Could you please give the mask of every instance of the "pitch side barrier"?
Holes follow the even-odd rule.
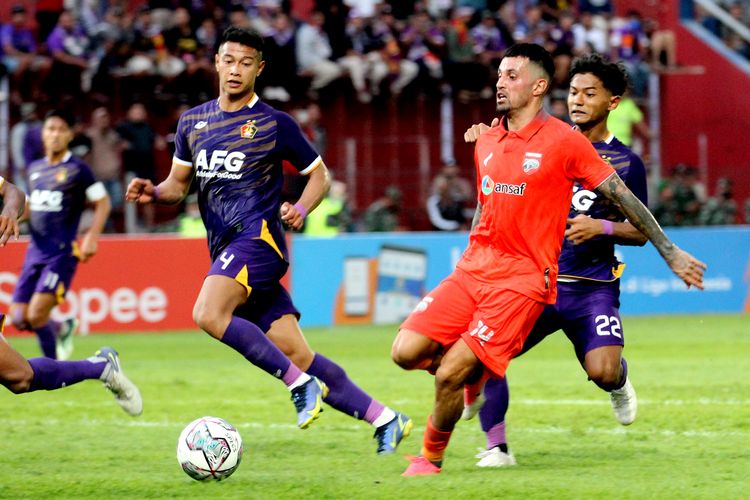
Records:
[[[288,238],[292,265],[285,282],[302,314],[303,326],[324,326],[348,324],[394,324],[402,320],[419,302],[423,295],[451,271],[468,241],[468,233],[430,233],[360,233],[324,238],[295,235]],[[101,238],[97,255],[88,262],[80,264],[65,302],[53,311],[53,317],[58,320],[74,315],[79,319],[81,333],[102,332],[196,330],[192,317],[192,307],[210,263],[205,239],[187,239],[174,235],[105,236]],[[661,314],[750,311],[750,225],[709,229],[671,229],[666,231],[676,243],[709,264],[705,292],[688,290],[672,274],[650,244],[643,248],[621,247],[619,251],[627,266],[622,281],[622,309],[625,314]],[[0,249],[0,311],[7,311],[29,241],[23,239]],[[15,333],[11,326],[5,333]]]
[[[296,305],[302,312],[301,325],[308,326],[372,323],[399,323],[419,302],[423,294],[437,285],[454,267],[468,241],[468,233],[380,233],[339,235],[333,238],[298,236],[293,237],[292,292]],[[705,280],[705,291],[689,290],[671,272],[652,245],[648,244],[644,247],[618,247],[618,256],[627,264],[621,283],[622,312],[630,315],[750,312],[750,225],[712,228],[670,228],[666,232],[674,242],[708,264]]]

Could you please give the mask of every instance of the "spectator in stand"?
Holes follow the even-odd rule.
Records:
[[[597,24],[594,20],[594,15],[590,12],[584,11],[579,14],[578,21],[573,25],[572,29],[574,36],[574,54],[579,55],[591,52],[595,52],[606,55],[609,51],[609,37],[606,20]]]
[[[112,125],[110,114],[106,107],[98,107],[91,113],[91,124],[86,133],[91,142],[90,162],[95,178],[103,184],[111,200],[111,213],[106,226],[107,230],[111,231],[116,229],[121,231],[122,213],[124,196],[122,154],[127,143],[117,132]]]
[[[454,10],[450,25],[445,34],[447,54],[444,64],[446,78],[453,90],[453,95],[457,97],[460,102],[465,102],[480,97],[480,92],[489,87],[490,77],[489,67],[478,60],[478,54],[475,50],[476,43],[469,28],[469,24],[474,13],[473,9],[466,7],[459,7]],[[489,96],[483,93],[482,97],[488,97],[494,95],[490,88]]]
[[[363,230],[369,232],[388,232],[401,230],[405,229],[399,223],[399,215],[401,206],[402,194],[400,190],[395,186],[391,185],[386,188],[384,196],[374,201],[366,210],[363,216]]]
[[[406,58],[414,62],[419,66],[421,74],[426,75],[435,81],[439,81],[443,76],[443,69],[441,59],[446,43],[444,35],[434,23],[426,11],[422,11],[414,14],[409,20],[409,24],[400,34],[400,42],[406,52]]]
[[[136,177],[155,180],[156,176],[154,157],[155,149],[164,149],[166,146],[163,139],[157,134],[148,122],[148,114],[145,106],[141,103],[136,102],[129,107],[125,119],[116,128],[117,132],[127,143],[122,156],[125,171],[131,173]],[[154,217],[153,204],[143,205],[143,219],[141,225],[150,228],[154,226]]]
[[[726,177],[721,177],[717,180],[715,196],[708,199],[701,209],[699,220],[701,225],[730,225],[736,223],[737,211],[737,203],[733,198],[732,181]]]
[[[476,207],[474,191],[471,182],[460,176],[460,168],[456,163],[451,161],[444,164],[441,170],[432,182],[431,193],[427,200],[427,210],[429,219],[434,229],[447,231],[464,230],[469,228]]]
[[[642,140],[648,140],[652,137],[650,129],[646,123],[643,113],[638,105],[628,94],[621,98],[620,103],[615,109],[610,112],[607,123],[609,130],[622,142],[629,147],[634,147],[634,131]],[[636,148],[635,149],[641,150],[644,148]]]
[[[624,19],[617,18],[613,20],[610,40],[612,60],[621,61],[628,71],[632,91],[635,97],[642,97],[646,95],[648,85],[649,67],[646,61],[646,53],[649,43],[644,30],[641,16],[636,10],[630,10]]]
[[[608,17],[612,15],[614,11],[612,0],[578,0],[578,9],[580,13],[590,13],[594,15]]]
[[[43,79],[51,68],[51,60],[37,53],[37,44],[32,31],[28,24],[28,19],[26,8],[22,5],[15,5],[10,8],[11,16],[10,22],[0,27],[0,61],[7,69],[12,78],[11,87],[11,100],[16,103],[22,100],[30,100],[37,97],[31,94],[36,87],[32,82]]]
[[[323,29],[325,19],[323,13],[319,11],[314,11],[307,23],[303,23],[298,29],[296,35],[296,56],[298,68],[298,74],[303,77],[312,77],[310,86],[312,97],[335,80],[343,75],[345,69],[331,60],[333,52],[328,36]]]
[[[12,127],[9,135],[10,149],[12,164],[12,176],[7,176],[22,191],[26,192],[26,167],[33,161],[42,157],[44,153],[41,138],[41,132],[42,122],[38,118],[35,104],[30,102],[21,104],[21,120]]]
[[[297,69],[295,38],[295,28],[288,15],[279,11],[274,17],[270,33],[264,40],[264,59],[271,62],[264,69],[262,78],[258,81],[258,87],[262,88],[261,93],[264,99],[282,102],[289,102],[293,96],[298,97],[300,93],[301,84],[297,75]]]
[[[498,25],[498,20],[492,12],[485,10],[482,14],[480,23],[479,23],[471,29],[471,34],[474,41],[474,51],[478,56],[481,63],[491,68],[493,76],[504,51],[509,45]],[[492,96],[495,92],[490,88]]]
[[[389,5],[383,5],[380,9],[378,16],[370,20],[368,28],[371,34],[373,46],[367,57],[371,68],[371,88],[374,94],[380,91],[380,85],[374,82],[381,82],[386,78],[390,78],[390,94],[397,97],[418,75],[420,69],[416,63],[405,58],[398,41],[398,27]]]
[[[47,46],[53,60],[52,68],[47,81],[47,92],[54,100],[63,96],[79,97],[83,94],[82,84],[84,73],[89,71],[90,67],[89,62],[89,40],[85,33],[75,19],[71,11],[64,10],[60,15],[57,25],[52,31],[47,39]]]
[[[341,232],[346,231],[351,223],[351,215],[347,201],[346,184],[340,181],[333,180],[328,194],[315,209],[305,218],[304,233],[311,236],[335,236]]]
[[[175,10],[173,16],[173,27],[164,32],[164,41],[169,53],[177,57],[183,62],[184,68],[169,84],[165,86],[165,91],[175,94],[180,100],[192,103],[207,100],[214,90],[213,59],[209,56],[213,54],[212,48],[207,48],[201,44],[192,26],[190,12],[185,8],[180,7]]]

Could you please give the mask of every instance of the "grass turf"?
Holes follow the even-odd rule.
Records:
[[[8,392],[0,393],[2,448],[0,455],[0,497],[5,498],[451,498],[736,498],[745,497],[750,456],[750,321],[746,315],[696,316],[625,318],[626,355],[640,402],[638,418],[632,426],[620,427],[612,416],[607,395],[586,380],[565,337],[558,333],[510,365],[511,406],[508,416],[508,439],[520,465],[506,470],[478,470],[473,455],[485,443],[476,421],[459,423],[451,441],[442,474],[427,478],[403,478],[404,453],[418,454],[425,420],[432,404],[432,378],[425,373],[403,372],[389,360],[394,327],[310,329],[305,333],[314,348],[340,363],[352,378],[375,397],[415,418],[416,429],[394,456],[376,457],[371,427],[328,408],[308,431],[296,429],[294,408],[283,386],[229,349],[200,332],[77,337],[75,357],[85,357],[104,344],[118,348],[126,372],[140,387],[146,404],[143,416],[134,419],[123,413],[99,382],[89,381],[62,390],[15,396]],[[220,483],[196,483],[182,472],[175,458],[176,439],[184,425],[202,415],[217,415],[234,424],[243,436],[245,451],[242,463],[233,476]],[[28,357],[39,355],[34,338],[11,338],[12,344]]]

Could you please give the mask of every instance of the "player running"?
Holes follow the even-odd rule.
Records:
[[[611,166],[604,162],[583,135],[543,111],[543,101],[555,68],[550,54],[540,45],[523,43],[509,48],[499,65],[497,85],[497,111],[502,114],[498,125],[479,136],[475,150],[478,191],[478,204],[469,244],[453,273],[427,295],[401,326],[392,349],[393,360],[405,369],[428,369],[436,371],[435,403],[426,426],[421,454],[414,458],[403,474],[407,476],[436,474],[441,471],[444,453],[455,425],[463,410],[463,387],[486,368],[496,377],[504,376],[508,363],[518,353],[545,305],[555,303],[558,262],[574,183],[578,182],[586,189],[596,189],[615,204],[639,230],[648,236],[670,267],[687,285],[701,288],[704,264],[678,248],[667,238],[650,213],[617,175]]]
[[[0,383],[12,392],[17,394],[42,390],[54,390],[69,386],[88,379],[98,379],[104,382],[105,387],[113,393],[118,403],[128,414],[136,416],[141,414],[143,406],[139,389],[123,374],[117,351],[108,347],[102,347],[92,358],[76,361],[61,361],[45,357],[25,359],[7,343],[2,335],[5,322],[5,315],[0,313]],[[3,209],[0,213],[0,247],[4,246],[10,237],[18,238],[19,232],[18,221],[25,210],[25,196],[20,190],[0,176],[0,196],[3,200]]]
[[[637,396],[628,376],[628,364],[622,356],[624,337],[619,310],[620,279],[624,266],[615,256],[614,244],[645,245],[647,238],[624,218],[609,201],[599,196],[597,192],[583,189],[576,184],[559,262],[558,293],[556,304],[547,305],[526,340],[519,356],[551,334],[562,329],[573,345],[578,359],[591,381],[609,394],[616,419],[623,425],[629,425],[635,420],[637,409]],[[601,157],[615,168],[618,175],[638,198],[647,206],[646,172],[642,160],[608,130],[607,121],[610,111],[616,108],[627,87],[627,74],[623,66],[604,60],[599,54],[590,54],[574,60],[570,72],[571,81],[568,98],[569,116],[575,125],[591,142]],[[477,456],[479,467],[499,467],[516,464],[507,446],[505,420],[509,399],[507,378],[491,378],[485,385],[484,396],[471,401],[475,394],[468,394],[469,401],[462,418],[470,419],[479,411],[481,425],[487,437],[487,449]],[[480,130],[489,128],[479,124]]]
[[[27,205],[31,238],[21,273],[13,295],[10,314],[13,323],[19,330],[33,330],[37,335],[43,354],[50,358],[68,359],[73,350],[72,342],[77,323],[74,318],[60,323],[50,319],[50,313],[55,306],[63,302],[77,267],[78,261],[84,262],[96,254],[98,237],[103,229],[110,211],[111,203],[103,184],[95,179],[90,167],[71,153],[69,145],[73,138],[74,119],[69,112],[53,109],[45,118],[42,129],[42,138],[45,157],[30,164],[27,171],[30,196]],[[80,219],[88,201],[94,206],[93,219],[79,246],[76,242]]]
[[[326,166],[290,116],[263,103],[254,92],[255,81],[265,68],[262,37],[248,30],[230,27],[223,34],[215,60],[220,90],[219,98],[187,111],[180,117],[175,138],[176,147],[170,176],[157,186],[147,179],[134,179],[127,188],[126,199],[140,203],[177,204],[186,196],[192,179],[196,178],[199,205],[207,232],[212,264],[195,303],[193,320],[206,332],[238,352],[252,363],[285,383],[291,392],[298,414],[298,426],[305,429],[320,414],[322,401],[347,414],[370,423],[375,427],[379,454],[391,453],[411,430],[412,422],[407,416],[392,410],[370,397],[352,382],[341,367],[310,349],[298,325],[299,313],[280,281],[289,267],[283,224],[295,229],[301,228],[305,215],[318,205],[329,188],[330,178]],[[309,179],[297,204],[281,203],[282,160],[287,160]]]

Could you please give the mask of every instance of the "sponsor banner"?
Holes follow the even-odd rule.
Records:
[[[451,272],[468,242],[468,233],[376,233],[370,234],[347,234],[329,238],[298,235],[293,236],[292,293],[296,305],[302,313],[302,326],[325,326],[337,324],[361,324],[387,322],[398,323],[408,312],[408,306],[417,303],[416,297],[429,291]],[[737,227],[668,229],[667,233],[674,242],[708,264],[705,280],[705,291],[689,290],[671,271],[650,243],[643,247],[618,247],[618,255],[627,264],[621,283],[621,302],[624,315],[735,312],[750,312],[750,226]]]
[[[129,238],[103,236],[99,241],[98,252],[89,262],[79,264],[65,302],[53,311],[53,318],[58,319],[74,316],[80,320],[80,333],[99,332],[175,330],[196,328],[192,320],[192,307],[210,263],[205,239],[187,239],[174,236]],[[0,250],[0,310],[7,312],[12,298],[13,289],[21,271],[27,245],[26,241],[11,242]],[[13,327],[8,326],[6,333],[14,333]]]

